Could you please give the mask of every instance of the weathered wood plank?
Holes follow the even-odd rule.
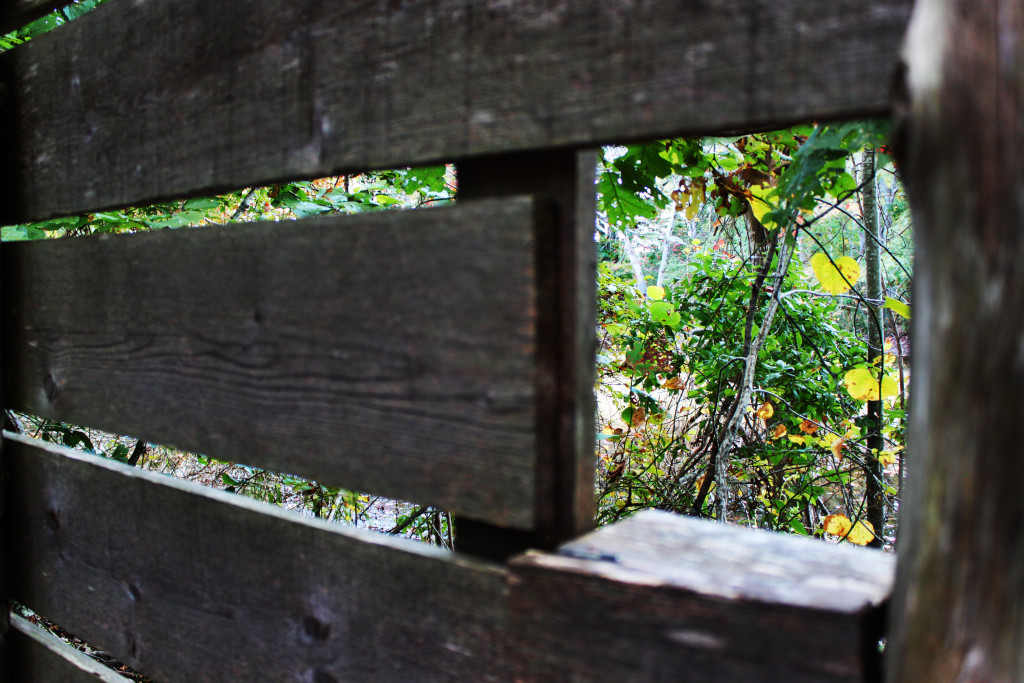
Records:
[[[11,614],[11,641],[12,655],[11,680],[23,683],[125,683],[128,679],[114,672],[50,634],[15,614]]]
[[[66,3],[62,3],[51,0],[1,0],[0,5],[0,32],[5,33],[23,26],[61,5]]]
[[[548,303],[538,299],[534,231],[550,232],[549,210],[526,198],[463,203],[456,207],[223,228],[5,245],[2,252],[5,397],[8,406],[54,419],[132,435],[229,460],[305,476],[330,484],[438,506],[492,524],[528,529],[551,525],[553,500],[535,495],[539,481],[552,475],[538,470],[536,431],[557,417],[536,410],[549,382],[538,373],[537,317]]]
[[[1024,514],[1024,443],[1019,436],[1024,419],[1024,268],[1024,5],[1018,0],[922,0],[916,7],[906,49],[908,97],[901,127],[901,163],[913,209],[915,241],[914,326],[914,387],[906,494],[901,508],[898,575],[889,671],[889,681],[1024,681],[1024,548],[1019,521]]]
[[[0,475],[0,607],[5,608],[9,602],[9,595],[7,591],[7,566],[10,561],[10,555],[7,549],[6,534],[6,479]],[[8,638],[9,620],[2,616],[7,609],[0,609],[0,683],[7,683],[9,679],[9,643]],[[3,438],[3,432],[0,430],[0,474],[4,471],[5,456]],[[0,391],[0,424],[7,424],[4,400]],[[2,386],[4,375],[2,362],[3,354],[2,339],[0,339],[0,386]],[[0,278],[0,294],[3,290],[2,278]],[[2,274],[2,259],[0,259],[0,274]],[[3,251],[3,245],[0,243],[0,255]]]
[[[7,566],[10,557],[6,543],[6,520],[5,516],[6,502],[6,479],[0,475],[0,606],[7,606],[9,599],[7,588]],[[7,683],[9,679],[8,637],[9,623],[8,619],[0,617],[0,683]],[[4,471],[5,454],[2,431],[0,431],[0,474]],[[0,420],[6,422],[4,409],[5,405],[0,391]],[[0,387],[3,381],[2,350],[2,339],[0,339]],[[2,293],[2,279],[0,279],[0,293]],[[0,265],[0,274],[2,274],[2,265]],[[2,245],[0,245],[0,253],[2,253]]]
[[[567,544],[553,555],[533,551],[511,562],[513,634],[527,671],[524,680],[745,681],[835,682],[876,680],[878,675],[878,640],[881,634],[880,606],[888,596],[893,579],[894,559],[878,551],[833,546],[793,537],[731,527],[650,511]]]
[[[545,387],[540,393],[544,403],[538,405],[538,413],[552,418],[538,424],[538,456],[541,470],[550,474],[538,483],[538,498],[553,500],[555,518],[539,536],[504,538],[496,529],[461,522],[457,541],[466,549],[504,557],[531,547],[552,548],[593,528],[595,516],[594,380],[596,344],[594,326],[596,314],[596,251],[593,237],[595,209],[594,177],[597,159],[593,153],[564,150],[480,158],[457,163],[460,200],[528,194],[550,201],[556,212],[554,228],[536,236],[539,262],[538,298],[549,303],[538,320],[538,362]]]
[[[505,668],[508,606],[505,569],[407,540],[301,517],[275,507],[18,436],[7,435],[11,546],[19,558],[10,576],[13,597],[158,681],[493,681],[511,677]]]
[[[0,219],[8,223],[273,181],[549,147],[593,147],[602,143],[783,124],[806,120],[886,114],[889,110],[888,87],[912,0],[650,0],[641,3],[622,0],[405,0],[347,3],[343,12],[330,0],[287,0],[142,2],[114,0],[69,25],[0,57],[0,69],[10,99],[4,130],[14,131],[1,168],[11,176],[1,184]]]

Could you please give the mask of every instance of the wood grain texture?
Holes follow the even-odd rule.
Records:
[[[126,683],[127,678],[116,673],[47,632],[15,614],[10,614],[12,658],[11,680],[20,683]]]
[[[324,483],[436,506],[497,525],[528,529],[550,523],[552,500],[536,496],[538,480],[551,474],[538,472],[538,423],[557,418],[537,412],[538,394],[547,391],[538,374],[536,319],[546,303],[537,299],[534,231],[550,231],[549,211],[527,198],[469,202],[450,208],[329,218],[298,222],[3,245],[2,258],[5,400],[8,406],[46,417],[130,435],[227,460],[313,478]]]
[[[275,507],[18,436],[7,436],[12,548],[20,559],[12,571],[12,593],[17,600],[160,682],[287,681],[505,681],[508,605],[506,572],[502,567],[463,557],[419,543],[306,518]]]
[[[876,680],[879,674],[877,642],[881,634],[880,609],[892,589],[894,558],[879,551],[834,546],[805,539],[714,524],[650,510],[563,546],[556,555],[532,552],[513,561],[511,568],[513,635],[527,670],[525,680],[745,681],[835,682]]]
[[[143,2],[112,0],[95,11],[0,57],[0,69],[8,94],[5,130],[12,131],[1,168],[10,176],[1,184],[0,219],[7,223],[248,186],[284,178],[309,177],[551,147],[593,147],[603,143],[779,125],[808,120],[886,114],[889,110],[889,85],[912,0],[600,0],[391,0],[338,4],[329,0],[284,0]]]
[[[901,120],[901,165],[912,206],[915,230],[914,383],[905,496],[901,505],[897,591],[894,601],[890,681],[1024,681],[1024,548],[1019,521],[1024,514],[1024,443],[1019,436],[1024,419],[1024,230],[1024,4],[1016,0],[924,0],[917,5],[907,43],[907,99]]]
[[[7,590],[7,566],[10,561],[10,555],[7,550],[6,539],[6,522],[4,513],[6,505],[6,479],[0,475],[0,607],[8,605],[9,597]],[[0,609],[0,683],[9,683],[9,642],[8,638],[9,620],[3,617],[4,610]],[[0,431],[0,473],[4,472],[4,465],[5,457],[2,431]],[[5,405],[0,391],[0,419],[6,424],[6,416]],[[0,339],[0,387],[3,380],[3,370],[2,361],[3,353],[2,339]],[[0,278],[0,294],[3,290],[2,278]],[[0,260],[0,274],[2,274],[2,260]],[[0,243],[0,255],[4,248]]]
[[[23,26],[56,8],[60,3],[49,0],[0,0],[0,32],[5,33]]]

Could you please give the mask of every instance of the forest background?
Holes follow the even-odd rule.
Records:
[[[597,523],[605,525],[648,507],[758,527],[878,547],[894,548],[903,468],[910,351],[907,334],[912,253],[910,216],[905,195],[885,146],[887,121],[805,124],[782,130],[603,147],[595,170],[598,316],[596,452]],[[453,165],[391,170],[246,188],[220,195],[1,228],[3,241],[74,238],[88,235],[170,229],[229,229],[233,222],[292,220],[316,215],[436,206],[458,200],[458,172]],[[5,428],[328,518],[452,547],[457,531],[447,512],[249,467],[29,415],[6,413]],[[104,0],[81,0],[0,39],[0,49],[8,49],[90,11]]]

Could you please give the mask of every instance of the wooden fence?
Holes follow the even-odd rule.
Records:
[[[388,0],[334,3],[311,0],[111,0],[95,11],[0,57],[3,175],[0,222],[10,224],[293,179],[445,161],[459,167],[459,204],[450,208],[242,227],[3,245],[0,255],[3,406],[453,511],[459,519],[459,553],[323,523],[248,500],[5,432],[2,445],[2,594],[15,599],[158,681],[536,680],[855,681],[876,679],[895,564],[892,556],[649,512],[596,532],[593,527],[594,155],[584,151],[604,143],[777,126],[806,120],[889,115],[910,0]],[[920,526],[900,566],[899,630],[888,632],[897,680],[996,680],[1019,666],[1020,620],[972,602],[982,595],[965,580],[1021,571],[1016,544],[1000,556],[973,532],[983,518],[1005,531],[1014,492],[998,490],[978,517],[942,498],[953,477],[921,436],[921,492],[906,514]],[[951,51],[983,35],[1008,49],[971,57],[975,72],[1004,63],[997,87],[1019,97],[1022,33],[1021,9],[1009,2],[923,1],[916,22],[950,31],[950,43],[926,49],[908,81],[906,159],[919,197],[927,195],[939,137],[971,80],[940,88]],[[0,628],[0,651],[11,682],[118,680],[80,654],[13,615]],[[954,379],[942,363],[979,363],[980,341],[962,348],[917,337],[915,373]],[[965,296],[925,276],[917,333],[951,329],[928,312],[959,301],[953,320],[968,320]],[[1010,227],[1020,207],[956,239],[1017,245]],[[38,0],[9,0],[0,6],[0,25],[10,28],[51,6]],[[921,608],[938,559],[950,566],[942,610]],[[1009,98],[988,117],[1020,139],[1021,98]],[[919,383],[916,424],[932,425],[945,408]],[[996,615],[1004,631],[958,638],[976,614]],[[1001,462],[969,448],[958,472],[999,470]],[[1018,413],[983,399],[1003,420],[972,426],[982,443]],[[998,205],[1020,189],[1020,162],[1005,161],[1007,196],[983,195]],[[947,643],[954,647],[924,679],[914,670]],[[970,479],[954,497],[965,505],[986,486]],[[980,258],[959,267],[965,279],[995,266]],[[947,187],[953,208],[973,202],[970,191]],[[968,415],[943,418],[963,442]],[[1024,582],[999,581],[1013,606]],[[955,4],[970,21],[947,23]],[[942,522],[952,514],[961,524],[951,536]]]

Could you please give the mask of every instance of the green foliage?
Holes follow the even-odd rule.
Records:
[[[622,411],[599,435],[603,463],[598,521],[605,523],[644,507],[709,514],[708,499],[697,498],[724,405],[735,395],[751,281],[756,277],[752,265],[708,248],[691,251],[691,276],[666,287],[666,302],[641,297],[628,281],[616,275],[608,263],[599,269],[601,344],[598,376]],[[748,414],[742,444],[732,455],[731,469],[741,485],[742,512],[754,525],[808,534],[806,509],[843,494],[835,488],[853,475],[851,468],[836,467],[828,438],[811,438],[799,429],[809,420],[819,431],[841,437],[862,406],[845,392],[840,371],[864,358],[865,343],[834,325],[835,300],[811,296],[785,297],[783,313],[762,351],[755,382],[760,398],[773,406],[768,420]],[[804,289],[811,286],[802,272],[793,269],[786,278],[785,290]],[[676,317],[665,317],[665,305],[672,307]]]
[[[105,211],[79,216],[53,218],[35,223],[0,227],[2,241],[18,241],[100,234],[126,233],[216,225],[237,221],[297,219],[326,214],[346,214],[398,207],[414,207],[450,203],[454,196],[450,170],[444,166],[416,168],[294,182],[250,189],[218,196],[158,203],[147,206]]]
[[[872,453],[864,445],[863,400],[849,393],[844,377],[868,363],[859,319],[845,300],[825,296],[807,263],[812,253],[825,251],[817,268],[833,279],[830,292],[856,299],[859,264],[846,254],[859,244],[857,159],[861,149],[881,146],[888,123],[875,121],[822,126],[810,125],[740,137],[678,140],[606,149],[598,173],[599,206],[610,229],[601,237],[599,395],[618,406],[598,428],[601,463],[599,522],[605,523],[647,506],[712,516],[714,461],[721,443],[736,501],[729,516],[753,525],[803,534],[820,533],[822,517],[839,508],[858,516],[862,507],[867,466],[877,458],[887,465],[896,462],[903,436],[902,388],[886,378],[885,391],[899,395],[885,412],[888,453]],[[722,444],[724,427],[738,399],[748,346],[766,321],[768,299],[779,295],[778,313],[756,355],[752,400],[734,443]],[[784,243],[798,254],[780,282],[758,279],[776,269],[780,253],[768,245]],[[639,267],[664,287],[665,296],[643,296],[644,286],[622,273],[635,271]],[[889,254],[892,267],[910,280],[900,252]],[[887,307],[905,314],[905,289]],[[632,255],[618,243],[632,238]],[[889,206],[901,207],[898,187]],[[895,337],[906,333],[892,322]]]

